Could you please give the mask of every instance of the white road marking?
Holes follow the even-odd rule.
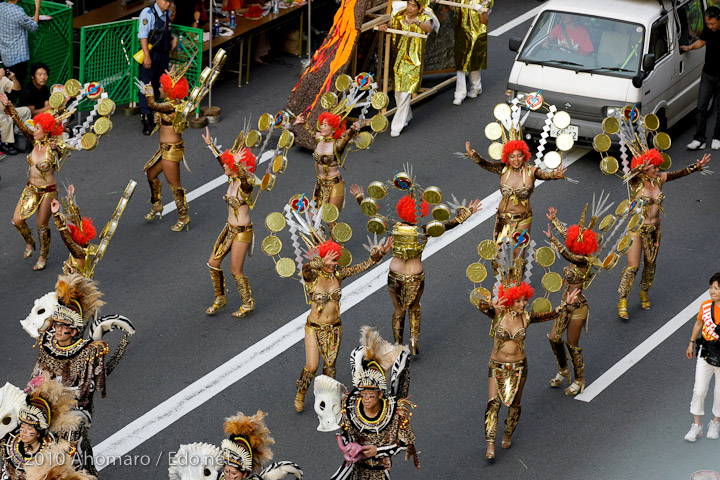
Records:
[[[108,459],[121,457],[209,400],[221,392],[304,339],[304,324],[310,311],[308,310],[277,330],[146,413],[99,444],[94,449],[95,457],[102,457],[104,461],[98,462],[100,470],[111,462]],[[467,221],[440,237],[430,239],[424,251],[424,260],[449,245],[485,221],[493,217],[501,199],[500,191],[497,191],[482,200],[483,209],[471,217]],[[347,311],[384,286],[386,281],[390,260],[386,260],[359,278],[343,287],[343,311]],[[562,161],[567,167],[586,154],[590,150],[578,148],[573,151]],[[537,180],[535,185],[540,186],[544,181]]]
[[[687,323],[689,318],[695,318],[700,308],[701,303],[709,298],[709,289],[701,295],[674,317],[603,374],[595,381],[586,387],[583,393],[576,396],[576,399],[586,402],[590,402],[622,375],[641,360],[654,349],[679,329],[679,328]]]
[[[540,10],[544,6],[540,6],[536,7],[522,15],[496,29],[491,29],[488,33],[489,36],[499,36],[509,31],[528,20],[535,17]],[[489,17],[492,18],[492,15]]]

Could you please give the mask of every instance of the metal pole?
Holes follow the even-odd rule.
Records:
[[[311,0],[307,0],[308,4],[308,41],[307,46],[308,62],[308,66],[311,60],[311,41],[312,37],[311,16]]]
[[[209,26],[210,33],[209,48],[208,53],[209,51],[208,66],[212,60],[213,56],[213,50],[212,46],[214,29],[213,14],[215,4],[215,0],[210,1]],[[212,85],[208,92],[208,107],[212,106],[211,100],[212,92]],[[201,66],[202,64],[202,52],[201,54]]]

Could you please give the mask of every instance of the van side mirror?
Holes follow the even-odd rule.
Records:
[[[655,55],[653,54],[645,54],[643,57],[642,64],[642,68],[644,72],[649,73],[654,70],[655,64]]]
[[[633,77],[632,79],[632,83],[635,88],[639,88],[641,87],[643,83],[644,77],[643,73],[639,73],[639,74]]]
[[[518,52],[520,47],[522,43],[522,39],[518,38],[510,38],[509,41],[509,49],[514,52]]]

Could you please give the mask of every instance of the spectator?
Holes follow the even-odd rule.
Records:
[[[177,17],[173,22],[174,24],[197,28],[202,28],[208,23],[208,16],[202,0],[176,0],[175,4],[177,8]]]
[[[689,45],[679,46],[682,52],[706,47],[705,56],[705,62],[702,73],[698,97],[696,124],[696,130],[693,141],[687,145],[687,149],[692,150],[706,149],[706,129],[707,117],[710,111],[713,99],[718,100],[720,92],[720,65],[717,60],[720,53],[720,8],[712,6],[707,8],[705,15],[705,26],[698,40]],[[720,110],[719,108],[715,126],[711,148],[715,150],[720,149]]]
[[[3,110],[0,114],[0,137],[2,142],[0,146],[0,151],[10,155],[16,155],[18,151],[15,146],[14,127],[14,123],[12,119],[6,115]],[[17,79],[16,75],[11,71],[6,72],[4,68],[0,68],[0,91],[5,93],[10,97],[11,92],[20,92],[21,86]],[[26,121],[31,117],[30,109],[26,107],[17,107],[16,110],[22,121]]]
[[[702,417],[704,413],[704,403],[712,377],[715,376],[715,385],[712,411],[714,419],[708,424],[707,439],[716,439],[720,438],[720,339],[720,329],[719,325],[720,319],[720,272],[713,274],[710,280],[710,300],[703,301],[692,331],[690,341],[686,353],[687,358],[692,359],[694,355],[696,337],[700,346],[696,364],[694,385],[690,411],[694,418],[694,422],[684,439],[693,442],[698,438],[702,436]],[[702,331],[702,337],[697,337]]]
[[[38,27],[41,0],[35,0],[35,12],[32,18],[25,14],[24,9],[18,5],[18,0],[8,0],[4,3],[0,3],[0,56],[5,67],[12,70],[16,75],[21,85],[25,83],[28,62],[30,58],[28,39],[28,31],[35,31]]]
[[[33,117],[41,113],[44,113],[51,109],[49,103],[50,91],[47,85],[49,70],[48,66],[41,62],[31,65],[30,74],[31,72],[31,81],[27,83],[21,91],[18,103],[19,106],[27,106],[30,110],[30,112]]]
[[[143,63],[139,68],[138,77],[143,83],[152,85],[155,92],[160,92],[160,77],[169,66],[169,52],[177,45],[177,39],[171,35],[171,23],[169,10],[172,0],[156,0],[155,4],[142,10],[139,19],[139,26],[138,37],[145,56]],[[150,135],[154,127],[154,121],[145,96],[141,94],[139,98],[141,110],[141,120],[143,124],[143,135]]]

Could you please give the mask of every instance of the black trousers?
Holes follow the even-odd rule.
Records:
[[[706,143],[706,130],[707,118],[712,108],[712,103],[720,101],[720,77],[710,76],[703,71],[699,89],[696,119],[696,131],[694,138],[702,143]],[[718,108],[716,122],[712,139],[720,139],[720,108]]]
[[[152,61],[151,69],[146,69],[141,65],[139,66],[138,79],[146,84],[152,84],[156,100],[159,100],[160,77],[168,67],[169,63],[169,52],[161,52],[151,51],[150,53]],[[140,92],[139,97],[139,101],[141,109],[141,113],[145,115],[149,115],[152,113],[147,105],[147,101],[144,95]]]

